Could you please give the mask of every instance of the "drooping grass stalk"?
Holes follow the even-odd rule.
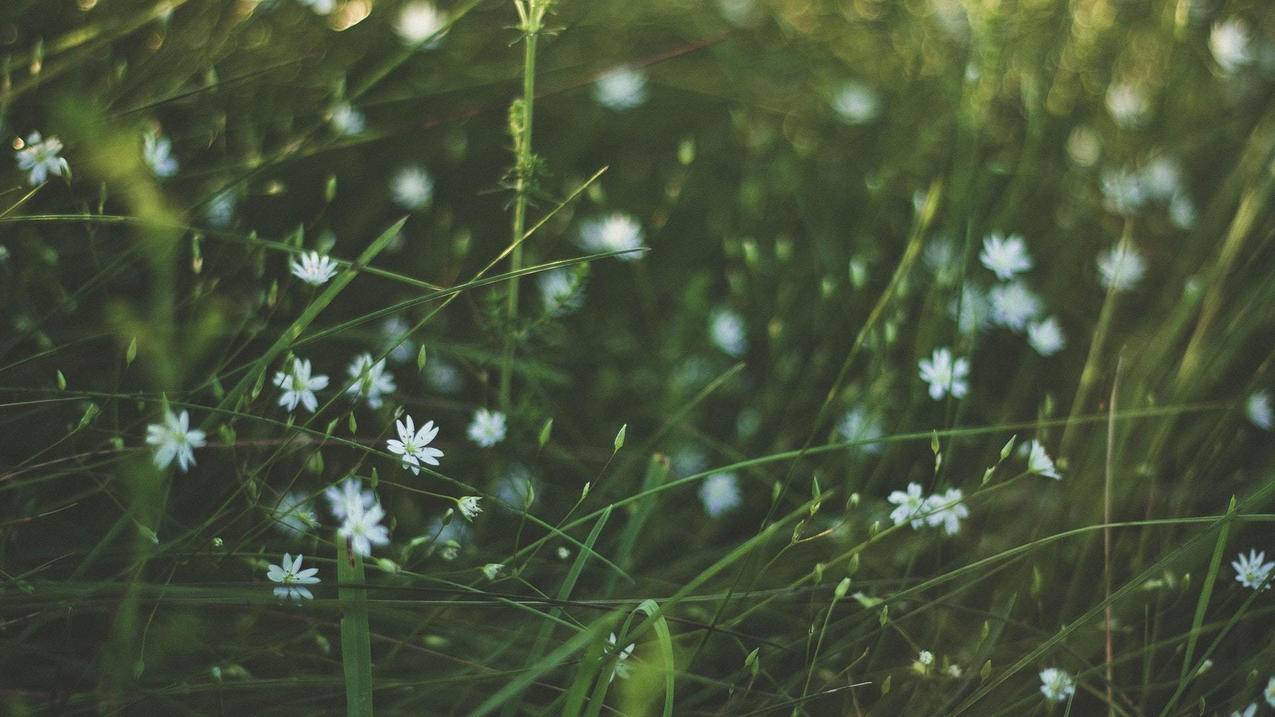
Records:
[[[338,549],[338,595],[342,606],[341,631],[341,651],[347,702],[347,714],[351,717],[370,717],[373,713],[372,683],[369,627],[365,572],[362,558],[350,548],[347,540],[338,537],[336,541]]]
[[[1114,691],[1114,644],[1112,628],[1113,624],[1113,607],[1110,601],[1112,568],[1111,563],[1112,533],[1110,525],[1112,521],[1112,489],[1114,474],[1114,460],[1116,424],[1114,419],[1115,413],[1118,409],[1117,403],[1124,357],[1119,357],[1109,399],[1109,418],[1107,426],[1107,442],[1105,459],[1103,503],[1103,522],[1107,525],[1103,533],[1104,581],[1104,594],[1108,600],[1104,616],[1106,679],[1106,693],[1109,715],[1114,713],[1115,708]]]
[[[510,257],[511,271],[515,273],[521,268],[523,260],[522,240],[525,232],[527,203],[535,161],[532,149],[532,136],[537,42],[550,0],[514,0],[520,19],[519,30],[524,34],[523,95],[511,105],[509,116],[509,130],[513,140],[515,156],[514,177],[515,200],[511,234],[512,250]],[[518,313],[519,281],[516,276],[510,280],[507,295],[507,328],[500,377],[500,404],[507,413],[510,404],[512,371],[516,340],[514,328]]]

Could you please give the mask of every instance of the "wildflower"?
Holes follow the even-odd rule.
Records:
[[[1208,42],[1209,49],[1219,67],[1226,73],[1233,73],[1251,60],[1250,47],[1250,36],[1245,22],[1239,18],[1232,18],[1214,24],[1211,29]]]
[[[956,535],[960,529],[960,520],[967,518],[969,514],[968,508],[963,504],[963,492],[956,488],[952,488],[941,494],[935,494],[928,497],[925,502],[924,508],[927,514],[926,521],[931,527],[943,526],[946,535]]]
[[[962,334],[968,336],[976,334],[984,328],[990,320],[991,304],[986,291],[975,285],[966,283],[962,288],[960,297],[953,300],[949,306],[949,313],[958,323],[958,328]]]
[[[299,403],[312,413],[317,410],[317,399],[314,392],[326,388],[330,379],[325,375],[312,375],[311,361],[294,358],[287,372],[277,372],[273,381],[274,385],[284,389],[278,403],[290,412],[294,411]]]
[[[393,201],[406,210],[415,211],[426,207],[432,199],[434,186],[433,178],[425,168],[420,166],[411,166],[400,169],[392,178],[390,186]]]
[[[1039,673],[1042,684],[1040,690],[1047,700],[1058,703],[1065,701],[1075,693],[1075,682],[1070,674],[1060,668],[1047,668]]]
[[[365,398],[369,406],[374,409],[379,408],[383,402],[382,397],[396,390],[394,378],[386,369],[385,358],[375,362],[369,353],[363,353],[355,358],[347,368],[347,373],[353,381],[346,391],[354,396]]]
[[[932,652],[925,650],[921,650],[918,655],[917,662],[928,667],[934,663],[935,658]]]
[[[992,323],[1017,331],[1022,331],[1032,319],[1039,315],[1042,308],[1040,298],[1020,280],[1005,284],[999,284],[990,290],[991,318]]]
[[[1105,169],[1101,175],[1101,189],[1104,200],[1104,206],[1107,210],[1127,217],[1137,212],[1147,200],[1147,188],[1142,174],[1123,169]]]
[[[1010,280],[1017,274],[1032,269],[1033,263],[1027,251],[1023,238],[1019,235],[1012,235],[1005,237],[998,233],[991,233],[984,238],[982,251],[979,256],[980,262],[988,269],[994,272],[1000,280]]]
[[[308,7],[317,14],[324,15],[331,13],[335,6],[335,0],[299,0],[300,3]]]
[[[412,328],[410,324],[402,318],[397,316],[391,316],[382,324],[381,333],[384,338],[384,345],[389,351],[389,359],[397,363],[402,363],[412,359],[416,354],[415,344],[408,335]],[[427,366],[433,364],[432,360]],[[392,348],[389,347],[397,342]]]
[[[425,368],[425,377],[428,384],[437,391],[446,394],[456,394],[463,388],[464,383],[463,374],[455,365],[439,359],[430,359]]]
[[[946,347],[935,349],[930,359],[920,359],[918,364],[921,379],[929,384],[929,394],[933,400],[939,400],[949,393],[955,398],[962,398],[968,391],[967,377],[969,372],[969,361],[965,358],[954,358]]]
[[[19,168],[28,173],[28,181],[32,186],[44,183],[50,174],[61,176],[70,174],[69,166],[66,160],[59,156],[64,145],[55,137],[43,138],[39,132],[32,132],[26,139],[23,148],[17,151],[16,157]]]
[[[1145,260],[1132,244],[1122,241],[1098,257],[1097,263],[1100,274],[1100,281],[1104,288],[1116,291],[1127,291],[1132,289],[1141,281],[1146,271]]]
[[[468,438],[483,448],[490,447],[504,440],[507,431],[506,424],[506,417],[502,412],[480,408],[475,413],[467,431]]]
[[[372,545],[384,545],[389,542],[388,529],[379,524],[385,515],[379,503],[366,508],[358,504],[347,506],[352,509],[345,517],[344,522],[337,534],[347,539],[352,550],[361,557],[370,557]]]
[[[569,549],[564,546],[559,546],[556,551],[557,556],[561,560],[565,560],[569,558],[571,553]]]
[[[546,313],[553,315],[570,314],[582,306],[584,298],[581,279],[576,272],[566,268],[558,268],[541,273],[538,277],[537,284]]]
[[[959,664],[953,663],[945,667],[944,673],[949,677],[958,679],[963,676],[963,670]]]
[[[832,107],[844,122],[851,125],[861,125],[871,122],[878,115],[880,108],[880,100],[877,92],[867,85],[856,80],[852,80],[843,84],[832,97]]]
[[[1241,552],[1231,564],[1236,572],[1236,579],[1244,588],[1269,590],[1271,586],[1269,581],[1272,571],[1275,571],[1275,562],[1264,563],[1265,553],[1252,549],[1247,556]]]
[[[313,594],[305,585],[320,583],[320,579],[314,576],[319,572],[317,568],[300,569],[303,556],[299,555],[293,560],[290,554],[286,553],[283,557],[282,566],[270,564],[267,573],[268,579],[280,585],[274,589],[274,595],[278,598],[299,601],[303,599],[313,599]]]
[[[1271,430],[1275,423],[1269,394],[1264,391],[1258,391],[1249,396],[1246,403],[1246,413],[1249,420],[1256,426],[1267,431]]]
[[[157,447],[153,460],[158,468],[165,469],[176,457],[180,471],[185,472],[195,463],[192,449],[204,447],[205,443],[205,432],[195,429],[190,429],[188,412],[184,409],[179,416],[171,411],[167,410],[162,424],[148,425],[146,443]]]
[[[482,508],[480,504],[481,497],[477,496],[466,496],[457,500],[457,506],[464,518],[471,521],[482,512]]]
[[[635,643],[631,643],[622,649],[617,649],[617,636],[613,633],[609,633],[607,651],[603,659],[611,655],[615,655],[615,662],[608,682],[612,682],[617,675],[622,679],[628,679],[630,675],[630,669],[626,662],[632,654],[635,648]]]
[[[1263,693],[1266,702],[1273,708],[1275,708],[1275,675],[1268,680],[1268,682]]]
[[[729,309],[721,309],[714,312],[710,319],[710,335],[713,342],[720,350],[733,357],[737,358],[743,355],[747,350],[748,343],[744,323],[739,314]]]
[[[1176,160],[1169,156],[1160,155],[1151,160],[1143,169],[1141,173],[1141,184],[1147,196],[1153,199],[1164,201],[1171,198],[1180,191],[1182,184],[1181,175],[1182,171],[1180,166]]]
[[[339,266],[327,256],[321,255],[315,251],[302,254],[298,259],[293,259],[290,263],[291,273],[305,283],[316,286],[324,284],[336,275]]]
[[[437,435],[439,430],[432,421],[426,422],[419,430],[415,429],[413,418],[409,414],[404,421],[396,421],[399,440],[391,439],[387,441],[387,448],[391,452],[402,456],[402,464],[404,468],[409,469],[415,474],[419,475],[419,465],[423,463],[436,466],[440,464],[437,458],[444,456],[442,450],[428,446]]]
[[[699,495],[705,511],[711,518],[717,518],[737,508],[742,503],[742,496],[738,484],[737,476],[733,473],[717,473],[708,477],[700,486]]]
[[[1150,109],[1150,104],[1142,89],[1132,83],[1113,83],[1108,89],[1105,98],[1106,107],[1117,124],[1126,128],[1136,128],[1145,122]]]
[[[917,483],[909,483],[905,491],[892,491],[886,500],[898,506],[888,515],[895,525],[900,525],[911,520],[912,529],[920,529],[924,524],[924,518],[918,517],[925,505],[925,499],[922,495],[922,486]]]
[[[1034,440],[1030,442],[1030,451],[1028,459],[1028,473],[1058,479],[1062,477],[1056,468],[1053,460],[1047,453],[1043,445],[1038,440]]]
[[[878,441],[884,433],[879,419],[872,415],[862,406],[856,406],[845,413],[837,425],[836,430],[842,440],[858,444],[854,447],[866,453],[873,454],[880,453],[883,447]]]
[[[341,103],[332,108],[329,114],[329,121],[337,133],[344,136],[356,135],[364,131],[366,123],[363,114],[354,108],[348,103]]]
[[[368,490],[362,490],[362,480],[352,477],[347,477],[339,486],[333,485],[324,490],[324,494],[328,501],[331,512],[339,520],[344,520],[351,512],[364,510],[375,505],[377,501],[374,491]]]
[[[301,491],[290,491],[282,496],[273,509],[271,515],[275,525],[282,533],[291,537],[296,537],[304,534],[317,525],[317,519],[312,509],[309,496]]]
[[[617,212],[603,218],[592,218],[582,223],[579,236],[579,244],[586,250],[592,252],[627,252],[616,256],[621,260],[630,261],[639,260],[642,256],[642,252],[634,251],[643,248],[643,228],[629,215]]]
[[[625,111],[641,105],[648,99],[647,80],[646,75],[642,70],[629,68],[620,68],[601,77],[594,83],[593,96],[598,103],[613,111]]]
[[[420,45],[424,49],[431,49],[438,46],[444,33],[439,33],[447,23],[447,15],[429,2],[419,1],[406,3],[400,10],[395,27],[400,38],[409,45]]]
[[[494,581],[498,578],[505,568],[504,564],[498,563],[486,563],[481,569],[482,573],[486,579]]]
[[[1065,337],[1057,318],[1049,317],[1041,321],[1033,321],[1027,325],[1027,336],[1029,345],[1039,354],[1047,357],[1056,354],[1065,347]]]

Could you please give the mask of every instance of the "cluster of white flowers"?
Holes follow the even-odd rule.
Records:
[[[1052,316],[1041,318],[1044,311],[1043,301],[1017,276],[1028,271],[1035,266],[1022,236],[1016,234],[1007,236],[994,232],[985,236],[979,258],[983,266],[993,272],[999,282],[987,293],[985,302],[978,290],[964,298],[960,310],[963,319],[967,311],[974,318],[969,327],[962,327],[967,334],[977,330],[984,315],[991,324],[1004,327],[1018,333],[1026,333],[1029,346],[1042,356],[1051,356],[1062,350],[1066,345],[1065,335],[1058,319]]]
[[[950,350],[944,347],[934,350],[930,358],[920,360],[918,364],[921,379],[929,385],[929,394],[933,400],[940,400],[947,394],[959,399],[965,396],[969,390],[967,380],[970,368],[969,360],[963,357],[954,358]]]
[[[1272,586],[1272,574],[1275,570],[1275,562],[1265,562],[1265,552],[1251,549],[1248,554],[1240,553],[1231,565],[1236,572],[1236,580],[1245,588],[1257,590],[1269,590]]]
[[[1174,227],[1185,230],[1194,226],[1197,214],[1195,205],[1182,178],[1183,172],[1178,160],[1168,154],[1158,153],[1140,168],[1108,168],[1103,170],[1100,176],[1100,186],[1104,207],[1110,212],[1124,216],[1133,216],[1149,205],[1164,207]]]
[[[699,496],[705,511],[711,518],[716,518],[734,510],[742,503],[742,496],[738,483],[738,479],[735,473],[726,472],[712,474],[700,485]]]
[[[67,161],[59,155],[64,147],[58,137],[43,138],[40,132],[31,132],[24,141],[16,141],[14,145],[20,145],[16,152],[16,160],[20,169],[28,173],[28,183],[35,186],[46,181],[49,175],[60,176],[69,176],[70,170]]]
[[[635,261],[643,257],[643,252],[633,251],[644,248],[644,234],[641,225],[630,215],[616,212],[604,217],[587,219],[581,224],[578,241],[579,245],[587,251],[596,253],[626,251],[616,257],[625,261]]]
[[[319,408],[316,392],[329,387],[329,376],[321,374],[314,374],[310,360],[294,357],[284,370],[276,372],[272,383],[283,390],[277,403],[292,413],[300,404],[313,413]],[[352,381],[345,391],[355,399],[363,398],[371,409],[382,407],[384,397],[396,390],[394,378],[388,370],[384,359],[376,360],[366,352],[355,357],[347,368],[347,373]]]
[[[969,516],[969,510],[964,504],[964,492],[957,488],[950,488],[944,492],[924,496],[922,486],[914,482],[908,484],[906,491],[892,491],[886,500],[897,507],[888,515],[895,525],[909,523],[913,529],[919,529],[925,526],[936,527],[942,526],[946,535],[956,535],[960,529],[960,521]]]

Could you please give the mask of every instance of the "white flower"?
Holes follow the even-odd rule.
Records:
[[[962,288],[960,296],[953,299],[949,305],[949,312],[952,317],[958,320],[958,328],[962,334],[968,336],[976,334],[986,326],[990,320],[991,306],[987,293],[976,285],[967,282]]]
[[[317,398],[314,392],[326,388],[330,379],[325,375],[312,375],[312,366],[309,360],[294,359],[286,373],[282,371],[276,372],[273,383],[284,390],[277,403],[292,413],[299,403],[312,413],[317,410]]]
[[[1233,73],[1251,60],[1250,47],[1250,36],[1245,22],[1239,18],[1231,18],[1226,21],[1214,24],[1211,29],[1208,44],[1210,51],[1218,65],[1225,73]]]
[[[1024,330],[1029,322],[1041,313],[1042,305],[1038,296],[1020,280],[1005,284],[999,284],[990,290],[991,322],[1018,332]]]
[[[1162,201],[1170,199],[1181,190],[1182,182],[1181,177],[1182,169],[1176,160],[1170,156],[1160,155],[1150,161],[1143,169],[1141,175],[1143,188],[1150,198]]]
[[[347,368],[347,373],[353,381],[346,391],[356,397],[364,397],[371,408],[379,408],[383,402],[383,396],[396,390],[394,378],[386,369],[385,358],[375,362],[369,353],[363,353],[355,358]]]
[[[411,331],[412,327],[406,320],[397,316],[390,316],[382,325],[381,332],[384,339],[384,348],[389,349],[392,344]],[[416,346],[409,335],[390,350],[389,358],[396,363],[402,363],[412,359],[416,356]],[[432,365],[435,361],[431,359],[427,366]]]
[[[711,518],[717,518],[737,508],[742,503],[742,497],[738,484],[737,476],[733,473],[717,473],[708,477],[701,485],[699,491],[699,496],[705,511]]]
[[[933,664],[935,660],[933,653],[927,650],[921,650],[916,661],[927,667]]]
[[[1033,263],[1027,251],[1023,238],[1019,235],[1012,235],[1005,237],[998,233],[991,233],[984,238],[983,247],[979,256],[980,262],[988,269],[994,272],[1000,280],[1010,280],[1016,274],[1032,269]]]
[[[1275,675],[1268,680],[1268,681],[1263,694],[1266,701],[1272,708],[1275,708]]]
[[[1125,169],[1104,169],[1101,175],[1101,189],[1104,200],[1104,206],[1107,210],[1127,217],[1137,212],[1147,200],[1147,188],[1142,174]]]
[[[1264,430],[1271,430],[1275,422],[1269,394],[1263,391],[1258,391],[1249,396],[1246,403],[1246,411],[1248,419],[1256,426]]]
[[[960,678],[964,675],[963,670],[959,664],[953,663],[945,667],[945,674],[952,678]]]
[[[1132,289],[1141,281],[1146,271],[1146,263],[1142,256],[1132,244],[1122,240],[1120,243],[1100,255],[1096,261],[1100,275],[1100,281],[1103,287],[1116,291],[1127,291]]]
[[[299,259],[295,258],[290,262],[291,273],[305,283],[316,286],[324,284],[336,275],[339,266],[327,256],[321,255],[315,251],[302,254]]]
[[[303,599],[313,599],[313,594],[305,585],[320,583],[320,579],[314,576],[318,573],[318,568],[301,569],[303,555],[299,555],[294,559],[286,552],[283,557],[282,566],[270,564],[267,573],[268,579],[280,585],[274,589],[274,595],[278,598],[299,601]]]
[[[1065,347],[1065,337],[1060,324],[1056,318],[1050,316],[1042,321],[1032,321],[1027,328],[1028,343],[1039,354],[1047,357],[1056,354]]]
[[[1066,701],[1075,691],[1075,683],[1070,674],[1060,668],[1047,668],[1039,673],[1042,684],[1040,690],[1047,700],[1058,703]]]
[[[581,223],[579,238],[579,245],[587,251],[596,253],[622,251],[628,252],[616,255],[620,260],[631,261],[640,259],[644,253],[636,250],[643,248],[643,228],[629,215],[617,212],[602,218],[592,218]]]
[[[720,350],[733,357],[737,358],[743,355],[747,350],[748,344],[744,322],[738,313],[729,309],[715,310],[710,318],[710,336],[713,342]]]
[[[956,535],[960,529],[960,520],[969,517],[969,510],[963,503],[963,492],[956,488],[950,488],[945,493],[931,495],[925,500],[924,509],[927,515],[926,522],[932,527],[943,526],[946,535]]]
[[[332,12],[335,6],[335,0],[299,0],[300,3],[308,7],[317,14],[326,15]]]
[[[1113,119],[1121,126],[1127,128],[1136,128],[1145,122],[1151,105],[1140,87],[1130,83],[1114,83],[1108,87],[1105,99],[1106,106]]]
[[[573,270],[566,268],[557,268],[539,274],[537,284],[545,310],[550,315],[564,315],[578,310],[583,304],[584,298],[581,279]]]
[[[412,212],[426,207],[432,199],[434,186],[433,178],[424,167],[415,165],[402,168],[392,178],[390,188],[394,203]]]
[[[945,348],[934,349],[931,359],[920,359],[918,365],[921,379],[929,384],[929,394],[933,400],[939,400],[949,393],[955,398],[963,398],[968,391],[967,377],[969,372],[969,360],[963,357],[954,359],[949,349]]]
[[[922,494],[922,488],[920,484],[912,482],[908,484],[906,491],[892,491],[886,500],[898,506],[888,515],[895,525],[900,525],[910,520],[912,529],[920,529],[924,524],[924,518],[919,517],[925,505],[925,499]]]
[[[363,490],[361,478],[348,477],[339,486],[333,485],[326,488],[324,494],[329,502],[330,510],[338,520],[344,520],[351,512],[365,510],[375,505],[377,501],[374,491],[368,490]]]
[[[363,114],[347,103],[341,103],[332,108],[330,112],[329,120],[336,132],[341,135],[347,136],[359,134],[365,129],[366,122]]]
[[[439,430],[432,421],[428,421],[417,432],[411,415],[406,415],[405,421],[396,421],[399,440],[391,439],[387,441],[387,448],[391,452],[402,456],[402,464],[404,468],[409,469],[415,474],[419,475],[419,466],[423,463],[436,466],[440,464],[437,458],[444,456],[442,450],[428,446],[437,435]]]
[[[877,92],[862,82],[852,80],[843,84],[832,97],[832,106],[835,111],[845,123],[853,125],[861,125],[872,121],[878,115],[880,108],[880,101]]]
[[[1240,553],[1235,561],[1231,564],[1237,573],[1236,579],[1243,587],[1251,589],[1262,589],[1269,590],[1271,585],[1268,579],[1275,568],[1275,562],[1264,563],[1265,553],[1252,549],[1248,555]]]
[[[400,38],[409,45],[415,45],[424,42],[422,49],[431,49],[438,46],[442,38],[439,32],[446,24],[448,15],[429,2],[418,1],[405,4],[400,10],[395,27]]]
[[[622,649],[617,649],[617,638],[614,633],[610,633],[608,640],[608,646],[603,658],[615,655],[615,663],[608,682],[612,682],[617,675],[622,679],[628,679],[630,675],[630,669],[626,662],[634,651],[635,647],[635,643],[631,643],[626,647]]]
[[[284,494],[273,509],[271,515],[276,528],[286,535],[294,538],[304,534],[319,523],[312,509],[309,496],[301,491],[291,491]]]
[[[1197,213],[1194,202],[1185,192],[1179,192],[1170,199],[1168,210],[1171,222],[1179,229],[1185,230],[1193,227],[1196,223]]]
[[[466,496],[457,500],[457,506],[464,518],[471,521],[482,512],[482,508],[480,504],[481,497],[477,496]]]
[[[496,580],[503,571],[505,567],[504,564],[498,563],[486,563],[481,569],[484,576],[489,580]]]
[[[234,218],[238,200],[237,196],[234,191],[227,190],[216,195],[208,204],[205,210],[205,219],[214,227],[223,228],[229,226]]]
[[[1233,711],[1231,717],[1255,717],[1258,705],[1255,703],[1251,703],[1242,711]]]
[[[1045,476],[1056,479],[1061,479],[1061,475],[1057,470],[1053,460],[1047,453],[1043,445],[1038,440],[1033,440],[1029,443],[1028,473]]]
[[[388,529],[380,524],[385,515],[383,509],[377,504],[365,509],[360,505],[356,504],[347,507],[358,508],[349,512],[346,516],[343,524],[337,533],[342,537],[348,539],[351,549],[360,556],[370,557],[372,545],[384,545],[389,542]]]
[[[172,145],[171,140],[155,131],[145,133],[143,137],[143,159],[153,173],[158,177],[163,178],[170,177],[176,174],[178,170],[178,162],[172,155]]]
[[[185,472],[195,463],[193,449],[203,447],[205,443],[205,432],[195,429],[190,429],[188,412],[184,409],[178,416],[168,409],[161,424],[150,424],[147,429],[146,443],[157,447],[153,460],[155,465],[161,469],[166,468],[176,457],[180,471]]]
[[[643,104],[648,98],[646,74],[641,69],[620,68],[601,77],[594,84],[593,94],[596,101],[608,109],[619,111],[629,110]]]
[[[441,393],[448,394],[458,393],[464,386],[464,377],[461,371],[454,365],[442,359],[431,358],[426,364],[425,377],[428,384],[433,388]]]
[[[866,453],[872,454],[881,453],[883,446],[878,441],[884,434],[880,421],[876,416],[872,415],[862,406],[856,406],[845,413],[837,424],[836,430],[842,440],[859,444],[853,447]]]
[[[16,159],[20,170],[28,172],[28,184],[35,185],[45,182],[50,174],[60,176],[70,173],[69,166],[64,158],[59,156],[64,145],[55,137],[43,138],[39,132],[32,132],[26,139],[23,148],[16,152]]]
[[[507,431],[505,415],[498,411],[490,411],[484,408],[480,408],[475,413],[466,433],[470,439],[481,447],[491,447],[504,440]]]

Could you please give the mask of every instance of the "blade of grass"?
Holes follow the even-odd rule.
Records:
[[[373,694],[369,621],[365,568],[361,557],[350,549],[349,540],[337,538],[338,595],[342,606],[342,615],[340,624],[342,660],[346,692],[347,714],[351,717],[370,717],[373,713]]]

